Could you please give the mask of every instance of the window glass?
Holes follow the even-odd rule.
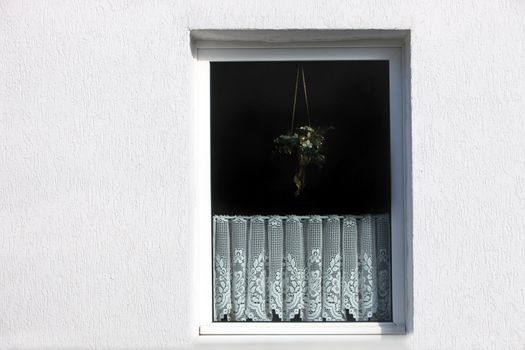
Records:
[[[211,163],[212,214],[214,258],[213,297],[214,321],[391,321],[390,211],[391,199],[390,166],[389,61],[314,61],[309,62],[214,62],[210,63]],[[291,154],[280,152],[274,141],[282,135],[289,138]],[[322,133],[322,145],[317,145],[316,133]]]

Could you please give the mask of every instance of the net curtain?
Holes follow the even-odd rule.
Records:
[[[214,321],[391,321],[391,310],[390,226],[388,215],[377,215],[349,216],[213,216],[213,251]]]

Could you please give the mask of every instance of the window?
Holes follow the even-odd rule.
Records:
[[[199,233],[200,280],[201,334],[285,334],[396,333],[404,330],[404,284],[405,180],[401,64],[401,48],[348,48],[231,49],[199,49],[196,67],[196,125],[198,200],[196,223]],[[317,164],[300,164],[304,157],[301,147],[314,148],[318,153],[308,153],[309,161],[321,154],[325,159]],[[280,151],[278,136],[283,135],[293,143],[292,156]],[[319,128],[330,128],[323,132],[322,148],[315,136]]]

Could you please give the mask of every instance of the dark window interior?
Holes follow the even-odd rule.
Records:
[[[211,62],[211,163],[212,213],[224,215],[252,215],[289,214],[306,215],[390,213],[389,67],[387,61],[336,61],[288,62]],[[307,170],[305,191],[299,197],[294,197],[293,175],[297,169],[297,160],[292,157],[273,153],[273,140],[290,129],[296,73],[299,64],[303,65],[306,77],[312,126],[334,126],[333,130],[328,133],[325,144],[326,162],[322,169],[311,165]],[[299,89],[295,126],[307,125],[304,94]]]

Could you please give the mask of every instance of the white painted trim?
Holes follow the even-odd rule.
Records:
[[[215,41],[199,40],[194,43],[194,47],[201,50],[206,49],[251,49],[256,48],[273,49],[282,48],[286,49],[293,48],[343,48],[356,47],[366,48],[370,47],[375,48],[379,47],[384,48],[392,47],[403,48],[403,40],[359,40],[327,41],[315,42],[311,41],[301,42],[267,42],[263,41],[253,42],[223,41]]]
[[[406,173],[404,165],[404,140],[403,95],[402,62],[402,49],[394,49],[389,59],[390,85],[390,134],[391,168],[391,238],[392,260],[392,307],[393,323],[405,325],[405,298],[406,270],[405,247],[406,241],[405,216],[406,188],[405,179]]]
[[[401,334],[405,333],[405,326],[396,324],[392,322],[379,323],[375,322],[369,322],[363,323],[359,322],[353,323],[318,323],[320,322],[312,323],[253,323],[233,322],[229,323],[219,322],[199,326],[199,334],[203,336],[206,335],[278,335],[364,335],[387,334]]]
[[[298,48],[245,48],[217,49],[197,48],[197,59],[207,61],[303,61],[326,60],[389,60],[392,56],[401,51],[401,48],[397,47],[386,48],[382,47],[338,47],[308,48],[300,47]]]
[[[402,47],[409,34],[409,30],[356,30],[334,29],[330,30],[308,29],[260,30],[221,30],[199,29],[191,29],[191,40],[195,48],[252,48],[256,47],[267,48],[286,47],[284,48],[305,47],[315,48],[324,47],[391,47],[393,46]]]
[[[195,272],[197,286],[199,331],[199,335],[240,334],[252,335],[263,334],[397,334],[405,333],[406,309],[406,248],[409,212],[409,171],[408,167],[410,155],[409,122],[404,94],[406,93],[403,48],[398,46],[382,47],[332,47],[258,48],[196,48],[195,73],[195,105],[194,134],[195,163],[196,202],[194,227],[197,240],[195,255],[198,268]],[[332,323],[295,324],[287,323],[212,323],[212,267],[210,157],[210,102],[209,61],[284,61],[286,60],[388,60],[390,69],[391,170],[392,192],[392,273],[393,323],[356,322],[336,324]]]
[[[197,287],[195,291],[197,298],[195,305],[198,309],[198,318],[199,324],[209,323],[212,319],[212,264],[211,213],[211,166],[210,161],[211,157],[210,148],[210,82],[209,61],[194,61],[194,74],[195,78],[194,87],[194,101],[195,115],[193,129],[195,172],[194,176],[195,190],[194,226],[195,240],[194,261],[196,268],[194,278],[197,282]],[[203,218],[211,218],[204,221]]]

